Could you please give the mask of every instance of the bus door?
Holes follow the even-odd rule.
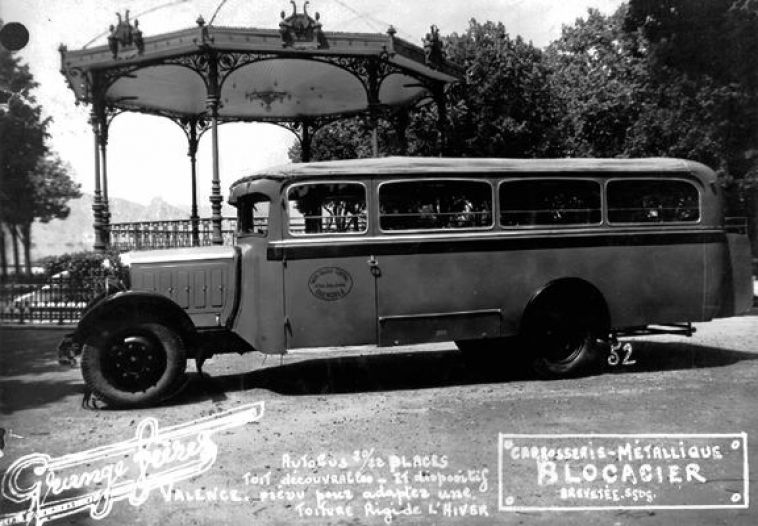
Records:
[[[380,182],[377,187],[379,199],[379,227],[386,242],[376,255],[378,300],[378,332],[380,345],[400,345],[433,341],[443,341],[499,337],[501,333],[501,316],[502,288],[498,287],[497,276],[489,269],[496,268],[500,257],[496,252],[476,250],[482,245],[475,239],[493,228],[493,186],[485,180],[447,178],[443,179],[426,178]]]
[[[365,255],[356,255],[355,247],[367,233],[366,188],[361,182],[301,182],[289,188],[286,203],[290,238],[282,245],[285,297],[285,334],[288,348],[373,344],[376,339],[376,308],[375,281]]]

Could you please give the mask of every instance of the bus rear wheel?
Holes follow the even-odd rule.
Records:
[[[599,341],[602,335],[598,329],[593,326],[589,313],[576,313],[567,308],[545,307],[533,313],[524,339],[528,347],[526,351],[533,357],[532,368],[542,378],[551,379],[575,377],[591,373],[598,367],[602,353]]]
[[[174,394],[184,375],[186,364],[186,354],[182,340],[173,330],[161,324],[136,321],[121,327],[107,327],[97,335],[86,342],[82,354],[81,366],[84,379],[89,389],[101,399],[110,405],[118,407],[137,407],[155,404]]]

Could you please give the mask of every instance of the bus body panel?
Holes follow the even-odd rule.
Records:
[[[565,160],[542,161],[484,160],[469,163],[459,160],[387,159],[298,165],[235,183],[230,202],[265,187],[279,206],[271,207],[271,233],[251,251],[244,250],[240,312],[233,329],[260,351],[283,352],[286,348],[367,344],[392,345],[430,341],[486,338],[518,334],[526,305],[542,287],[563,277],[585,281],[603,294],[614,330],[648,325],[700,321],[742,312],[751,302],[749,258],[745,236],[729,237],[724,233],[721,197],[713,172],[700,164],[673,160]],[[551,228],[493,226],[490,230],[438,232],[380,231],[378,187],[383,181],[439,178],[491,180],[495,202],[494,217],[499,217],[497,186],[503,180],[544,178],[595,179],[604,184],[626,178],[684,180],[696,185],[700,193],[700,213],[698,221],[677,223],[608,224],[604,189],[602,224]],[[359,182],[367,187],[368,232],[361,235],[294,235],[287,232],[287,190],[290,185],[323,181]]]
[[[743,314],[750,310],[753,300],[753,289],[751,259],[751,251],[749,239],[745,234],[728,233],[727,237],[728,249],[728,265],[724,265],[731,271],[723,273],[727,282],[723,288],[724,294],[729,294],[724,301],[724,309],[718,316],[725,317]]]
[[[255,349],[264,353],[279,354],[285,351],[284,322],[283,281],[282,265],[281,261],[268,261],[266,253],[268,242],[266,238],[247,237],[239,242],[242,252],[241,276],[240,285],[243,292],[239,297],[239,309],[231,329]]]
[[[380,320],[380,338],[383,342],[412,343],[412,335],[402,338],[383,337],[382,319],[404,317],[403,323],[408,329],[412,325],[409,319],[412,315],[420,326],[430,323],[442,313],[461,313],[459,318],[484,319],[493,310],[501,313],[499,337],[519,333],[522,314],[531,297],[548,283],[563,278],[578,278],[596,287],[609,305],[612,327],[619,328],[649,324],[705,320],[709,314],[702,309],[704,290],[704,252],[708,244],[687,244],[640,246],[603,246],[556,249],[510,250],[494,252],[470,252],[411,255],[385,255],[377,258],[382,274],[378,281],[378,313]],[[452,339],[470,339],[491,337],[492,323],[487,324],[487,334],[481,333],[481,325],[473,324],[471,333],[461,335],[459,323],[450,328],[457,331]],[[426,333],[421,326],[413,330],[420,342]],[[440,329],[437,339],[444,339],[445,333]],[[575,298],[580,304],[584,298]]]
[[[288,261],[284,267],[286,326],[286,340],[288,348],[358,345],[375,343],[376,339],[375,281],[365,256],[348,257],[303,259]]]
[[[280,212],[281,202],[281,183],[269,180],[261,180],[250,186],[250,192],[266,196],[270,201],[266,235],[248,234],[239,236],[237,242],[241,249],[239,307],[231,329],[256,350],[267,354],[280,354],[285,352],[284,322],[283,271],[282,261],[273,261],[268,259],[268,248],[272,240],[282,239],[283,219]]]

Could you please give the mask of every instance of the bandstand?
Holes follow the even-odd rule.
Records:
[[[278,29],[223,27],[209,25],[200,17],[193,28],[146,37],[137,20],[130,20],[128,11],[111,27],[107,45],[73,51],[60,47],[62,71],[78,102],[90,105],[94,142],[94,212],[95,250],[102,251],[110,245],[113,231],[108,196],[108,130],[114,117],[125,111],[165,116],[181,127],[187,137],[190,165],[192,205],[188,231],[183,242],[166,243],[162,246],[205,243],[223,244],[219,164],[218,125],[227,122],[264,122],[277,124],[291,130],[300,142],[302,161],[309,161],[313,137],[320,128],[341,118],[366,117],[373,130],[373,156],[379,156],[375,129],[380,118],[393,123],[403,144],[410,110],[432,101],[437,105],[439,148],[444,153],[446,115],[443,88],[460,77],[462,69],[446,60],[437,28],[432,26],[421,48],[397,37],[392,26],[384,33],[324,32],[319,14],[309,15],[307,1],[300,12],[292,1],[292,13],[282,11]],[[201,239],[197,204],[196,157],[199,139],[208,130],[212,137],[212,166],[210,235]]]

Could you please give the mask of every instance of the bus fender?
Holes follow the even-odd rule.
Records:
[[[138,320],[154,322],[163,324],[175,330],[185,343],[189,352],[192,348],[192,342],[197,339],[193,337],[197,334],[194,324],[184,310],[170,299],[162,295],[150,292],[140,291],[123,291],[106,297],[86,311],[81,319],[73,336],[73,340],[82,345],[87,341],[90,336],[98,332],[105,325],[120,324]]]
[[[563,278],[549,283],[536,292],[527,305],[523,314],[520,330],[522,338],[528,345],[533,370],[541,377],[548,379],[575,377],[594,372],[601,366],[609,338],[610,322],[607,305],[603,296],[598,289],[586,281],[576,278]]]
[[[522,331],[528,329],[531,321],[530,316],[539,306],[547,303],[570,304],[573,311],[587,317],[587,320],[598,333],[605,335],[609,333],[611,329],[610,313],[605,298],[598,288],[586,280],[579,278],[560,278],[547,283],[535,292],[528,301],[523,311],[520,327]]]

